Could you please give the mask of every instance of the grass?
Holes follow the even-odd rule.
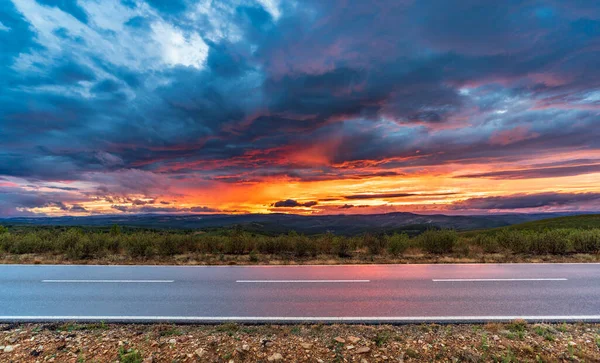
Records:
[[[175,326],[171,326],[173,327],[170,327],[160,331],[159,334],[160,336],[165,337],[174,336],[178,336],[183,334],[182,331]]]
[[[375,342],[376,346],[380,347],[384,345],[389,341],[390,337],[390,332],[386,331],[382,331],[377,333],[373,340]]]
[[[555,339],[554,335],[550,329],[551,328],[540,326],[536,326],[534,329],[535,333],[540,336],[549,341],[554,341]]]
[[[118,356],[119,360],[120,363],[142,363],[143,361],[143,357],[141,353],[137,350],[133,349],[127,349],[123,347],[121,347],[118,352]]]
[[[363,258],[367,261],[378,261],[382,258],[397,259],[407,255],[427,255],[433,258],[449,257],[456,258],[466,258],[477,255],[504,256],[547,256],[598,255],[600,251],[600,215],[586,215],[538,221],[496,229],[458,233],[452,230],[428,230],[412,238],[403,233],[386,234],[380,233],[369,233],[357,236],[340,236],[329,233],[307,236],[292,232],[275,236],[263,235],[235,228],[206,231],[192,230],[158,230],[120,227],[104,228],[33,227],[19,226],[0,227],[0,254],[7,256],[31,255],[58,256],[67,261],[102,260],[115,255],[137,261],[158,260],[187,255],[200,256],[218,256],[221,262],[225,263],[233,256],[243,256],[250,263],[261,263],[267,255],[286,261],[299,261],[316,258],[347,259]]]

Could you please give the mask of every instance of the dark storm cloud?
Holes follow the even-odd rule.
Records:
[[[438,196],[444,196],[453,195],[457,193],[374,193],[372,194],[356,194],[352,195],[344,196],[344,198],[350,200],[373,199],[381,199],[379,198],[388,199],[398,198],[415,197]]]
[[[137,205],[130,206],[124,205],[112,205],[111,208],[119,211],[125,213],[139,214],[140,213],[218,213],[223,211],[218,209],[205,206],[199,206],[187,208],[157,206],[145,205],[141,206]]]
[[[288,199],[286,200],[278,201],[272,204],[273,207],[278,208],[285,208],[304,207],[311,207],[316,205],[318,203],[315,201],[310,201],[302,203],[292,199]]]
[[[87,209],[82,206],[78,205],[73,205],[69,210],[73,212],[87,212]]]
[[[50,193],[42,192],[20,188],[0,186],[0,215],[7,216],[11,216],[28,215],[33,214],[28,210],[37,208],[52,207],[57,208],[63,211],[70,211],[75,204],[71,206],[67,205],[71,201],[77,201],[82,199],[76,195],[66,191],[54,192]]]
[[[551,207],[558,207],[571,206],[576,207],[580,204],[593,202],[597,204],[600,200],[600,193],[540,193],[538,194],[518,194],[506,196],[473,198],[458,202],[456,202],[452,205],[452,209],[459,210],[465,209],[482,210],[502,210]]]
[[[518,179],[541,178],[545,178],[560,177],[596,173],[600,172],[600,164],[593,164],[589,165],[583,165],[559,167],[537,168],[530,169],[508,170],[493,172],[460,175],[456,178],[474,178],[505,179]]]

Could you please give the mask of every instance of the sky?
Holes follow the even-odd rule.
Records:
[[[1,217],[155,213],[241,213],[360,214],[398,212],[461,214],[600,211],[600,3],[596,0],[479,1],[393,0],[388,1],[202,0],[4,0],[0,6],[0,213]]]

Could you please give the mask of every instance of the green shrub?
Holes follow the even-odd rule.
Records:
[[[114,224],[110,229],[110,235],[115,236],[119,236],[121,233],[121,229],[119,225]]]
[[[596,253],[600,251],[600,230],[576,230],[571,234],[570,238],[574,251],[578,253]]]
[[[332,244],[332,252],[339,257],[344,258],[351,257],[350,245],[348,239],[343,237],[337,237],[337,236],[333,239]]]
[[[530,245],[531,241],[530,234],[526,231],[503,230],[495,236],[500,246],[511,251],[515,253],[530,253]]]
[[[458,236],[454,230],[428,230],[419,236],[419,242],[422,248],[426,251],[430,253],[438,254],[451,253],[455,244],[458,240]]]
[[[168,235],[164,235],[159,237],[156,242],[157,244],[157,251],[159,255],[164,256],[172,256],[178,253],[182,253],[178,249],[178,245],[175,236]]]
[[[117,254],[121,252],[121,246],[120,237],[108,236],[101,234],[97,234],[95,233],[91,235],[92,240],[93,239],[101,239],[104,241],[105,249],[110,252],[114,254]]]
[[[471,244],[469,240],[464,238],[458,238],[453,245],[452,250],[452,252],[461,256],[469,256],[471,252],[471,247],[470,249]]]
[[[407,234],[403,233],[402,234],[394,233],[393,235],[389,235],[385,236],[387,244],[387,249],[390,254],[394,256],[397,256],[404,253],[410,245],[410,240]]]
[[[304,257],[309,255],[313,257],[317,255],[317,250],[314,241],[305,236],[301,235],[302,236],[297,236],[293,238],[294,246],[294,255],[297,257]]]
[[[362,241],[362,245],[367,248],[371,255],[377,255],[381,253],[386,247],[387,240],[382,236],[375,236],[371,234],[367,233],[363,235]]]
[[[4,226],[0,225],[0,235],[5,234],[3,233],[8,233],[8,228]]]
[[[151,257],[154,253],[153,242],[155,238],[154,234],[150,233],[135,233],[137,234],[128,235],[125,241],[125,249],[128,254],[132,257]]]
[[[555,229],[557,230],[550,230],[538,233],[529,233],[530,242],[529,247],[529,252],[533,254],[551,254],[562,255],[567,253],[571,250],[570,246],[569,235],[567,231]]]
[[[58,237],[58,248],[63,252],[67,251],[79,242],[82,237],[83,239],[83,232],[76,228],[71,228],[66,231],[59,234]]]
[[[31,232],[24,235],[14,239],[9,242],[10,244],[5,248],[8,252],[18,254],[39,253],[50,252],[54,250],[53,245],[50,241],[42,239],[39,235],[34,232]]]
[[[122,346],[119,350],[118,355],[118,359],[120,363],[141,363],[143,362],[143,358],[141,354],[138,350],[132,349],[126,349]]]
[[[482,248],[484,252],[489,253],[496,253],[500,251],[501,247],[496,236],[490,235],[481,234],[476,236],[474,240],[474,244]]]
[[[249,254],[249,258],[250,262],[257,262],[259,261],[259,257],[257,251],[255,250],[251,250]]]
[[[281,235],[276,237],[266,237],[259,240],[257,245],[258,249],[261,253],[274,254],[292,253],[292,243],[290,243],[290,238],[286,235]]]
[[[104,249],[104,244],[103,246],[102,240],[96,238],[92,239],[87,235],[83,235],[67,246],[66,250],[66,254],[68,258],[73,259],[90,259],[96,257],[100,257]]]

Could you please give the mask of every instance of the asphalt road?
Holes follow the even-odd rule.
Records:
[[[269,266],[216,266],[212,267],[166,266],[6,265],[0,265],[0,321],[68,321],[143,322],[158,321],[181,322],[220,322],[227,321],[250,322],[368,322],[372,323],[505,321],[522,318],[532,321],[600,321],[600,264],[490,264],[424,265]]]

